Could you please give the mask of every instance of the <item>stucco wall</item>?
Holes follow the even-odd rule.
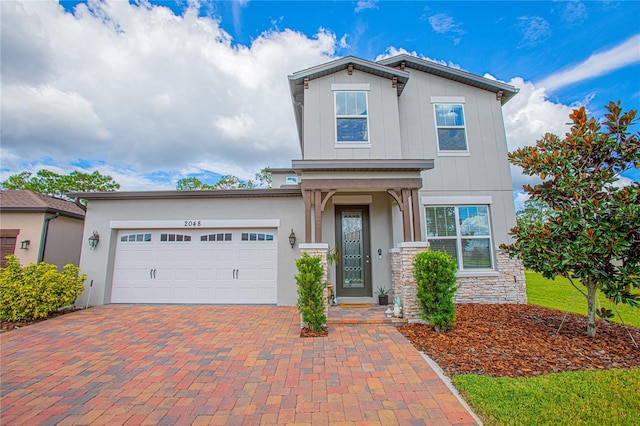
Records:
[[[30,263],[37,263],[40,247],[44,217],[44,213],[16,213],[4,212],[0,214],[0,222],[3,229],[19,229],[20,232],[16,239],[16,248],[14,253],[24,267]],[[20,242],[24,240],[30,240],[30,246],[26,249],[20,249]]]
[[[46,262],[58,265],[60,269],[67,264],[79,265],[84,224],[83,220],[61,216],[49,221],[48,237],[43,260]]]
[[[277,304],[282,305],[295,305],[297,296],[294,276],[296,272],[294,260],[301,255],[297,245],[293,250],[289,244],[288,236],[293,228],[299,243],[304,239],[304,204],[301,197],[274,197],[209,199],[204,198],[184,199],[110,200],[89,200],[83,238],[85,242],[94,230],[100,234],[100,242],[96,250],[88,250],[83,246],[80,264],[82,272],[89,275],[85,287],[94,279],[90,304],[97,305],[108,303],[115,255],[117,230],[110,227],[110,221],[194,220],[275,219],[280,219],[280,226],[277,231],[278,251],[278,291]],[[89,291],[85,291],[79,303],[85,304]]]

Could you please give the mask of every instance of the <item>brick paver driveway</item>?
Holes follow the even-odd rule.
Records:
[[[474,420],[412,346],[390,325],[331,325],[329,338],[299,339],[299,317],[295,308],[260,306],[143,306],[107,305],[73,313],[0,335],[2,346],[1,371],[1,424],[281,424],[296,423],[319,424],[473,424]]]

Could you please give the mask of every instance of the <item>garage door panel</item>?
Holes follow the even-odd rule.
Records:
[[[205,230],[191,234],[181,230],[139,230],[135,231],[119,231],[112,291],[112,302],[119,303],[277,303],[277,251],[274,239],[275,231],[237,230]],[[243,233],[247,235],[246,240],[242,240]]]

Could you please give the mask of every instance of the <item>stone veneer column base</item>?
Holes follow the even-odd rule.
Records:
[[[403,316],[410,322],[423,322],[420,317],[420,310],[417,304],[417,296],[416,298],[417,284],[413,272],[413,267],[412,262],[417,254],[428,250],[429,246],[428,242],[406,242],[398,244],[398,246],[390,251],[391,255],[391,270],[393,294],[393,299],[395,299],[395,295],[399,295],[402,303],[403,311]]]
[[[506,252],[499,250],[496,254],[496,262],[497,270],[494,274],[487,276],[459,276],[457,280],[460,285],[455,296],[455,303],[505,304],[526,304],[527,302],[525,277],[522,263],[517,259],[510,258]]]
[[[321,266],[323,269],[323,273],[322,282],[325,283],[328,281],[328,267],[327,256],[329,248],[329,245],[325,243],[300,243],[299,246],[301,252],[307,252],[311,257],[320,256],[321,258]],[[327,319],[328,319],[329,308],[328,301],[328,290],[326,284],[323,291],[324,307],[324,312]],[[307,326],[304,324],[301,316],[301,329]]]

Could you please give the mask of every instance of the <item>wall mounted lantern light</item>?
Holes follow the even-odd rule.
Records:
[[[92,250],[94,250],[97,246],[99,242],[100,238],[100,237],[97,231],[93,231],[92,235],[88,238],[89,248]]]
[[[25,241],[21,241],[20,249],[28,249],[28,248],[30,244],[30,240],[23,240]]]
[[[296,241],[296,237],[294,232],[293,229],[292,229],[290,234],[288,238],[289,238],[289,242],[291,246],[292,250],[294,248]]]

